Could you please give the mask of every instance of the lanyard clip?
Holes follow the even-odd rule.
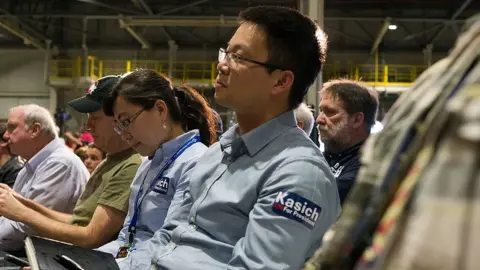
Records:
[[[133,245],[134,236],[136,232],[136,228],[135,226],[131,226],[130,228],[129,226],[129,242],[128,240],[129,246],[131,246]]]

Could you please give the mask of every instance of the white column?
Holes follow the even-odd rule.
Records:
[[[428,66],[431,66],[432,64],[432,58],[433,44],[427,44],[425,48],[423,49],[424,59],[424,64]]]
[[[82,57],[83,65],[83,69],[84,69],[82,74],[86,77],[88,77],[89,73],[88,51],[87,40],[88,23],[88,19],[86,16],[83,20],[83,24],[82,43],[82,50],[83,54]]]
[[[170,40],[168,41],[169,47],[169,53],[168,72],[168,76],[172,79],[173,75],[174,65],[176,61],[177,49],[178,51],[178,46],[175,41],[176,40]]]
[[[46,47],[45,51],[44,66],[44,83],[45,91],[49,93],[49,108],[48,108],[51,113],[54,114],[57,106],[57,93],[55,89],[50,84],[49,80],[50,72],[49,74],[50,69],[51,51],[51,40],[46,40],[45,43]]]
[[[299,0],[299,11],[308,16],[313,20],[317,22],[323,30],[324,14],[324,0]],[[305,103],[315,106],[315,116],[319,115],[318,114],[318,108],[320,100],[319,93],[320,88],[321,90],[322,84],[322,69],[317,78],[308,91],[306,96]]]

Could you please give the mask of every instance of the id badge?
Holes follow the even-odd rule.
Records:
[[[124,245],[119,248],[116,258],[118,259],[123,258],[127,258],[131,251],[135,250],[134,249],[127,245]]]

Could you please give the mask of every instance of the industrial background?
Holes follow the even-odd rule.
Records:
[[[236,17],[241,10],[255,5],[277,5],[295,8],[315,19],[323,26],[329,41],[327,60],[320,79],[316,84],[307,101],[311,105],[315,104],[315,89],[324,81],[338,76],[359,79],[381,92],[381,102],[380,119],[399,94],[407,88],[428,66],[448,54],[467,19],[480,11],[480,1],[466,0],[294,0],[202,0],[196,1],[174,0],[5,0],[0,2],[0,119],[5,119],[9,108],[20,104],[35,103],[46,107],[58,115],[73,115],[65,124],[74,128],[84,121],[84,116],[75,114],[68,110],[67,101],[84,94],[89,82],[101,76],[124,73],[139,67],[152,68],[168,75],[177,83],[186,82],[195,87],[209,99],[214,107],[221,112],[225,122],[229,120],[230,112],[216,106],[212,99],[218,49],[225,46],[237,27]]]

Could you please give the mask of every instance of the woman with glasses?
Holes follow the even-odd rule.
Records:
[[[152,70],[142,69],[124,75],[103,103],[103,108],[106,115],[114,115],[116,122],[114,128],[140,155],[148,157],[142,164],[131,187],[131,193],[129,203],[129,212],[117,240],[103,246],[99,250],[110,253],[119,258],[124,258],[133,250],[144,242],[152,237],[154,233],[162,227],[165,218],[178,212],[185,190],[188,186],[191,170],[195,165],[197,160],[215,139],[215,121],[207,102],[194,90],[186,86],[175,88],[168,78]]]

